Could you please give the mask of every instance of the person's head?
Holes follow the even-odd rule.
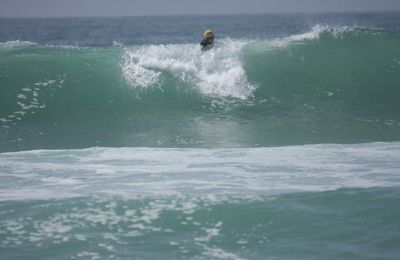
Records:
[[[209,43],[213,43],[214,39],[214,34],[212,30],[210,29],[209,29],[205,31],[204,34],[204,39],[206,39]]]

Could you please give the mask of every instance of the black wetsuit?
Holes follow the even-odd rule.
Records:
[[[200,44],[202,46],[202,50],[205,50],[211,48],[213,46],[213,42],[209,42],[207,39],[203,39]]]

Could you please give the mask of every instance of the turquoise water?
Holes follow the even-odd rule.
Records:
[[[84,48],[47,46],[17,42],[6,44],[0,49],[2,72],[1,120],[2,126],[1,142],[3,151],[23,149],[56,148],[75,148],[97,146],[194,147],[247,147],[323,143],[349,143],[399,140],[399,121],[400,107],[398,102],[400,79],[399,50],[400,36],[398,32],[354,28],[315,26],[309,32],[270,40],[220,39],[214,49],[204,53],[193,43],[181,44],[95,47]]]
[[[397,259],[399,240],[400,128],[400,24],[399,13],[351,14],[164,17],[37,19],[0,19],[0,259],[229,259]],[[214,48],[205,52],[200,50],[199,37],[205,27],[215,28],[217,38]]]
[[[399,192],[400,142],[350,145],[316,145],[267,148],[219,149],[145,148],[93,148],[73,150],[39,150],[23,152],[4,153],[0,155],[1,178],[0,213],[2,259],[22,258],[34,255],[40,258],[87,259],[105,258],[164,259],[321,259],[351,258],[355,259],[398,258],[399,224],[400,211],[398,206]]]

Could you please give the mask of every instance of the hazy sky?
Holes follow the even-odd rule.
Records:
[[[265,13],[288,12],[321,12],[354,11],[369,11],[400,10],[400,0],[0,0],[0,17],[7,17],[73,16],[121,16],[144,15],[196,14],[221,14],[244,13]]]

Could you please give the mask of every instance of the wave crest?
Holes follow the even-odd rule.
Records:
[[[319,39],[322,34],[325,33],[330,33],[334,38],[338,38],[342,36],[344,34],[342,33],[350,32],[355,30],[355,28],[346,26],[333,27],[326,25],[324,25],[317,24],[312,27],[310,31],[304,33],[291,35],[286,37],[273,39],[274,40],[269,41],[269,44],[274,47],[286,47],[291,43],[296,42],[300,42],[310,40],[315,40]]]
[[[159,83],[163,73],[169,73],[180,80],[192,84],[202,93],[206,95],[225,97],[231,97],[245,99],[252,95],[256,87],[249,83],[243,65],[242,52],[244,46],[249,42],[229,39],[222,39],[213,49],[206,51],[201,51],[199,46],[195,44],[152,45],[143,46],[139,47],[127,48],[125,50],[122,68],[125,79],[132,85],[136,87],[147,87],[156,85]]]
[[[0,47],[19,47],[28,46],[37,45],[37,43],[28,41],[14,40],[16,41],[12,41],[0,42]]]

